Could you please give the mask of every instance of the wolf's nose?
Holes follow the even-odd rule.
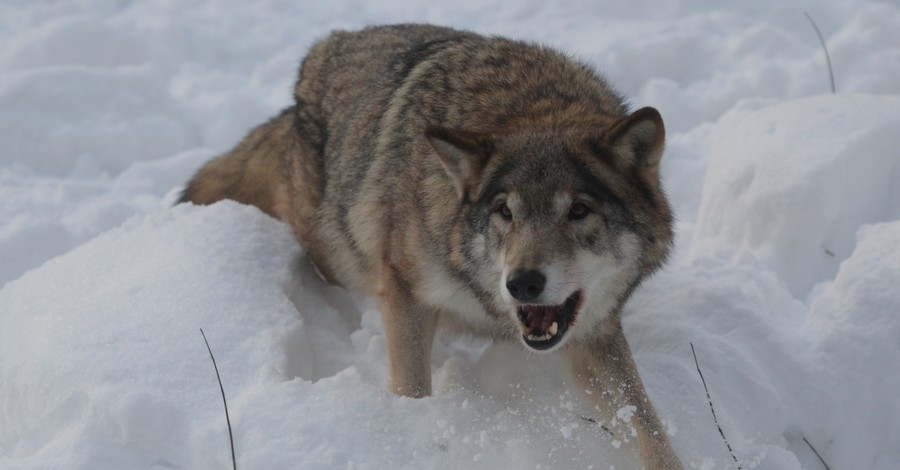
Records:
[[[506,286],[511,295],[517,300],[525,302],[531,301],[539,297],[543,291],[546,283],[546,278],[542,273],[536,270],[519,270],[512,273],[508,278]]]

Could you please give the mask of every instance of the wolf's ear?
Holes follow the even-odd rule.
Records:
[[[622,168],[635,170],[653,184],[658,184],[659,164],[664,151],[665,135],[665,130],[662,118],[659,112],[650,106],[638,110],[614,124],[607,135],[607,142],[612,152],[616,164]]]
[[[485,135],[433,126],[429,126],[426,130],[425,135],[438,156],[446,172],[453,180],[458,193],[461,199],[466,199],[471,191],[480,179],[481,174],[492,151],[492,141]]]

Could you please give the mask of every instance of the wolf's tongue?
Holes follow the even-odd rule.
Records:
[[[558,314],[562,313],[562,308],[558,306],[522,306],[520,309],[520,317],[525,327],[537,331],[543,332],[547,331],[556,319]]]

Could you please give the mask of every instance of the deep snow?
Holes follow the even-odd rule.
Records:
[[[226,468],[230,463],[227,434],[214,372],[198,329],[206,331],[219,363],[233,423],[240,468],[633,468],[629,454],[594,424],[560,357],[536,356],[514,346],[441,335],[434,347],[435,396],[418,401],[389,395],[382,321],[373,303],[320,282],[286,227],[251,208],[226,201],[209,207],[171,206],[180,187],[204,161],[234,144],[252,127],[287,105],[299,60],[311,42],[333,29],[402,21],[426,21],[540,41],[577,55],[603,71],[636,106],[658,106],[670,131],[662,176],[678,217],[678,247],[668,266],[640,288],[626,308],[625,328],[647,388],[687,468],[735,468],[714,424],[689,348],[693,342],[721,424],[744,469],[823,469],[803,439],[814,445],[833,469],[900,469],[900,143],[900,5],[875,1],[784,2],[768,0],[726,6],[703,0],[617,2],[531,1],[508,5],[473,0],[426,6],[404,1],[380,2],[174,2],[5,2],[0,8],[0,310],[0,468]],[[824,56],[803,11],[810,11],[825,35],[837,78],[838,95],[829,95]]]

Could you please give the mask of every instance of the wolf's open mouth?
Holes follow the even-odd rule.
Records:
[[[517,313],[522,327],[524,342],[530,347],[537,350],[545,350],[554,346],[562,339],[569,327],[575,323],[578,308],[581,298],[581,290],[572,293],[561,305],[522,305],[517,307]]]

